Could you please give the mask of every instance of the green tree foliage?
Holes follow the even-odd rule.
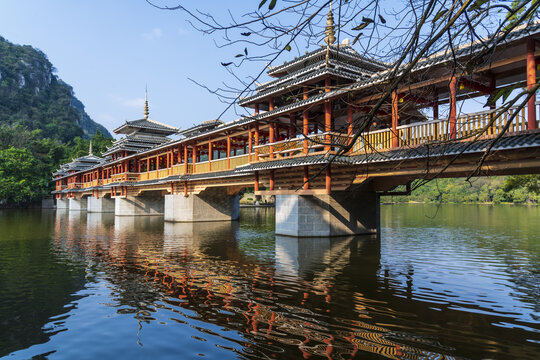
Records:
[[[467,182],[464,178],[452,179],[436,179],[416,189],[408,196],[402,196],[386,197],[382,201],[401,202],[422,202],[435,203],[439,202],[444,203],[492,203],[496,204],[505,203],[524,203],[537,204],[540,200],[540,176],[536,175],[517,175],[519,176],[474,178]]]
[[[88,154],[90,140],[77,137],[71,142],[64,144],[57,141],[42,137],[42,130],[35,130],[31,131],[20,125],[1,125],[0,130],[0,206],[24,206],[36,201],[50,194],[51,174],[62,164],[70,161],[74,158]],[[91,138],[95,155],[99,156],[113,140],[98,132]]]
[[[0,150],[0,205],[13,204],[18,205],[24,202],[31,201],[42,196],[43,192],[47,185],[47,181],[38,172],[38,166],[36,166],[38,162],[27,149],[18,149],[11,146],[9,148]]]

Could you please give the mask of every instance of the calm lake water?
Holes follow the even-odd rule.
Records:
[[[242,209],[240,223],[164,224],[162,217],[117,217],[113,215],[43,211],[0,211],[0,357],[14,358],[91,359],[169,359],[215,358],[282,359],[313,358],[350,359],[540,359],[540,207],[452,205],[394,205],[381,207],[382,235],[333,239],[299,239],[274,236],[274,209]]]

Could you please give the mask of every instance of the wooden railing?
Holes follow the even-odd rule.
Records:
[[[522,131],[527,129],[527,116],[525,108],[520,109],[512,108],[499,116],[500,109],[490,110],[461,116],[456,119],[455,132],[455,139],[462,139],[479,135],[483,136],[496,135],[502,132],[505,124],[514,116],[508,128],[508,133]],[[421,144],[447,140],[452,139],[452,133],[450,127],[449,119],[441,119],[431,121],[414,123],[409,125],[405,125],[397,127],[398,146],[413,146]],[[383,129],[374,131],[367,132],[356,141],[351,150],[352,153],[377,151],[389,149],[393,147],[393,133],[392,129]]]
[[[268,157],[270,154],[270,147],[272,147],[273,153],[278,157],[294,155],[296,153],[302,152],[304,148],[304,140],[307,138],[301,137],[270,143],[253,147],[258,153],[260,157]],[[332,132],[328,132],[326,133],[320,133],[307,136],[308,144],[308,150],[312,152],[313,151],[323,150],[326,142],[326,135],[330,135],[332,147],[339,145],[346,145],[350,138],[347,134]]]

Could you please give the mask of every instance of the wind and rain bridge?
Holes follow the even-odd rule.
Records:
[[[90,154],[63,165],[54,175],[57,208],[72,211],[113,212],[118,216],[163,215],[166,222],[229,221],[238,219],[239,193],[253,188],[255,195],[276,195],[276,233],[289,236],[324,237],[377,232],[379,220],[379,196],[421,178],[468,176],[472,173],[483,176],[540,173],[540,134],[536,94],[531,95],[525,107],[491,107],[486,111],[464,114],[459,110],[463,101],[515,88],[536,89],[538,65],[540,21],[530,26],[517,28],[502,39],[498,35],[424,58],[414,65],[394,91],[388,92],[389,86],[408,64],[403,65],[395,71],[393,65],[361,56],[346,42],[336,44],[332,29],[327,30],[326,45],[267,71],[273,80],[259,86],[254,94],[240,100],[239,105],[251,109],[253,115],[226,123],[216,120],[207,121],[183,131],[150,119],[146,101],[143,119],[126,122],[114,131],[123,135],[100,158]],[[495,51],[486,52],[485,43],[498,42]],[[464,64],[475,63],[474,70],[466,73]],[[445,109],[445,117],[439,117],[439,109]],[[181,135],[175,141],[170,138],[172,134]],[[374,117],[365,117],[373,110]]]

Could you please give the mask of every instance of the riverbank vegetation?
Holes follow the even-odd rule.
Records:
[[[42,137],[42,130],[29,130],[21,125],[1,125],[0,130],[0,207],[22,207],[31,205],[50,195],[51,189],[51,174],[62,164],[68,162],[74,158],[88,154],[90,140],[78,137],[66,143]],[[112,142],[112,138],[107,137],[98,131],[91,139],[95,155],[100,155]]]
[[[448,179],[436,179],[416,189],[409,196],[383,196],[382,202],[401,202],[450,203],[489,203],[498,204],[503,203],[536,204],[540,203],[540,175],[516,175],[518,176],[496,177],[485,177],[473,178],[468,181],[464,178]],[[403,189],[395,189],[399,191]]]

